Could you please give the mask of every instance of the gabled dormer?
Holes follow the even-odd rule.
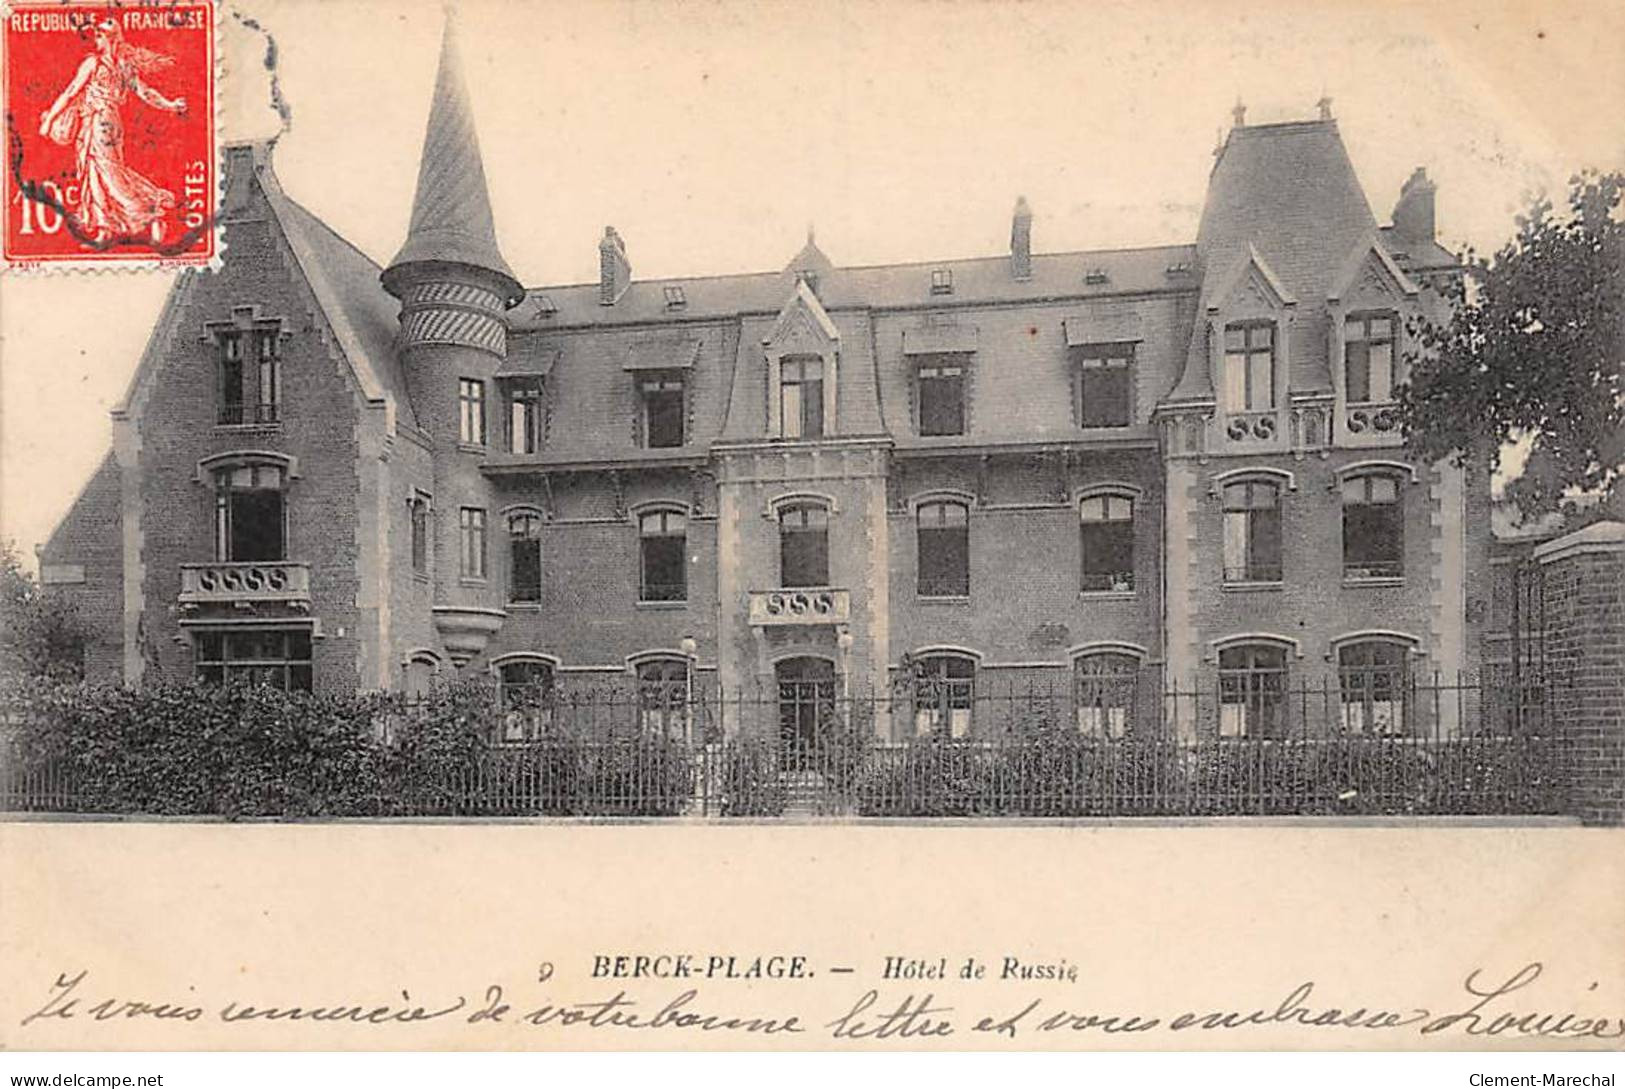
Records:
[[[1249,244],[1206,294],[1203,318],[1208,327],[1208,365],[1216,399],[1221,443],[1226,446],[1247,449],[1277,447],[1284,441],[1291,368],[1291,327],[1297,311],[1297,300],[1255,246]]]
[[[814,440],[837,433],[837,392],[841,333],[805,279],[800,277],[762,345],[768,397],[767,436],[787,440]]]
[[[1336,401],[1334,440],[1340,445],[1397,445],[1403,442],[1395,410],[1394,389],[1405,380],[1407,344],[1405,327],[1419,294],[1419,287],[1404,273],[1373,231],[1351,250],[1328,289],[1328,355]]]

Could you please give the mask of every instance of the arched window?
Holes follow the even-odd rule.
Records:
[[[1279,582],[1282,578],[1282,532],[1279,485],[1273,481],[1253,479],[1226,484],[1223,490],[1224,532],[1224,581],[1229,582]]]
[[[544,735],[552,724],[552,715],[556,700],[553,664],[543,660],[524,658],[509,660],[499,665],[499,690],[502,715],[498,740],[504,742],[521,742],[536,739]]]
[[[784,588],[820,587],[829,585],[828,530],[828,509],[820,504],[803,502],[785,505],[779,512],[781,577],[780,584]]]
[[[968,655],[940,652],[921,655],[912,661],[911,668],[916,735],[921,736],[946,736],[962,739],[971,733],[975,696],[976,660]]]
[[[541,598],[542,569],[541,560],[541,517],[533,512],[515,512],[508,515],[507,522],[509,545],[509,600],[513,602],[539,602]]]
[[[959,501],[934,501],[920,504],[917,511],[917,589],[921,597],[963,597],[969,595],[969,561],[968,506]]]
[[[267,463],[237,463],[214,470],[216,557],[222,562],[254,562],[279,561],[286,559],[285,506],[284,498],[285,474],[282,465]]]
[[[1337,649],[1342,730],[1351,733],[1378,734],[1408,732],[1411,684],[1408,646],[1393,640],[1367,639],[1343,644]]]
[[[690,664],[687,659],[673,656],[649,658],[637,663],[635,667],[638,691],[639,724],[645,736],[681,740],[688,737],[690,689]]]
[[[1074,660],[1074,702],[1077,727],[1082,735],[1104,739],[1121,739],[1134,728],[1139,661],[1131,655],[1109,652],[1096,652],[1081,655]]]
[[[1245,643],[1223,648],[1219,653],[1220,736],[1269,738],[1282,735],[1286,728],[1287,652],[1283,646],[1266,643]]]
[[[1134,499],[1123,494],[1102,494],[1083,499],[1080,504],[1081,589],[1086,592],[1129,591],[1134,590]]]
[[[413,702],[422,700],[432,695],[439,670],[439,662],[431,653],[419,652],[412,655],[404,665],[403,689],[407,700]]]
[[[1345,477],[1341,484],[1343,527],[1343,568],[1345,579],[1401,578],[1404,573],[1404,522],[1401,481],[1397,476],[1387,473],[1367,473]]]
[[[687,600],[686,570],[687,566],[686,515],[673,509],[644,512],[639,518],[640,550],[640,581],[639,600],[651,602],[679,602]]]

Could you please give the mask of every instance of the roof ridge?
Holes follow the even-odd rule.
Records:
[[[869,264],[832,266],[834,273],[934,267],[946,264],[991,263],[1008,261],[1008,255],[996,254],[971,257],[943,258],[901,262],[880,262]],[[1141,253],[1163,250],[1195,250],[1195,242],[1186,242],[1094,249],[1083,249],[1033,254],[1034,260]],[[677,284],[703,280],[776,279],[785,276],[784,269],[743,272],[648,277],[632,280],[632,286],[658,284]],[[577,289],[598,290],[598,280],[562,284],[542,284],[525,286],[526,294]]]

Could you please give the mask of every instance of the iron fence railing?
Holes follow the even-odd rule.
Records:
[[[188,812],[251,816],[602,816],[1111,817],[1115,816],[1559,814],[1565,812],[1572,752],[1544,712],[1545,688],[1532,695],[1500,684],[1380,683],[1365,675],[1292,685],[1266,681],[1164,689],[1133,673],[1116,678],[1093,675],[1073,686],[987,690],[965,681],[907,684],[882,696],[845,694],[838,678],[725,694],[671,683],[622,691],[539,691],[519,706],[496,706],[467,758],[425,770],[401,758],[416,712],[410,705],[380,719],[365,790],[348,781],[321,795],[341,775],[280,778],[222,797],[180,767],[163,769],[166,785],[132,797],[126,775],[116,793],[97,765],[23,759],[20,748],[0,745],[0,810],[56,812]]]

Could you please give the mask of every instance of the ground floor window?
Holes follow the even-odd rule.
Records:
[[[916,736],[946,736],[961,738],[970,735],[974,708],[976,663],[973,658],[960,654],[934,654],[916,658],[912,667]]]
[[[639,722],[645,736],[682,740],[688,735],[690,687],[689,662],[685,659],[673,657],[647,660],[636,666]]]
[[[311,633],[309,628],[257,628],[234,630],[205,630],[194,633],[195,675],[204,684],[242,683],[269,686],[289,691],[311,691],[313,686]]]
[[[1077,658],[1074,665],[1074,699],[1077,728],[1083,736],[1106,739],[1119,739],[1132,731],[1139,661],[1130,655],[1115,653],[1092,653]]]
[[[1221,736],[1269,738],[1284,733],[1287,674],[1286,650],[1282,647],[1266,644],[1245,644],[1221,650],[1219,656],[1219,727]]]
[[[499,668],[499,686],[502,715],[498,740],[504,742],[520,742],[536,739],[546,734],[551,726],[555,699],[554,670],[550,662],[531,659],[504,662]]]
[[[1345,644],[1339,648],[1338,656],[1341,724],[1343,730],[1352,733],[1382,734],[1404,732],[1407,728],[1410,681],[1408,647],[1397,642],[1382,640],[1371,640]]]

